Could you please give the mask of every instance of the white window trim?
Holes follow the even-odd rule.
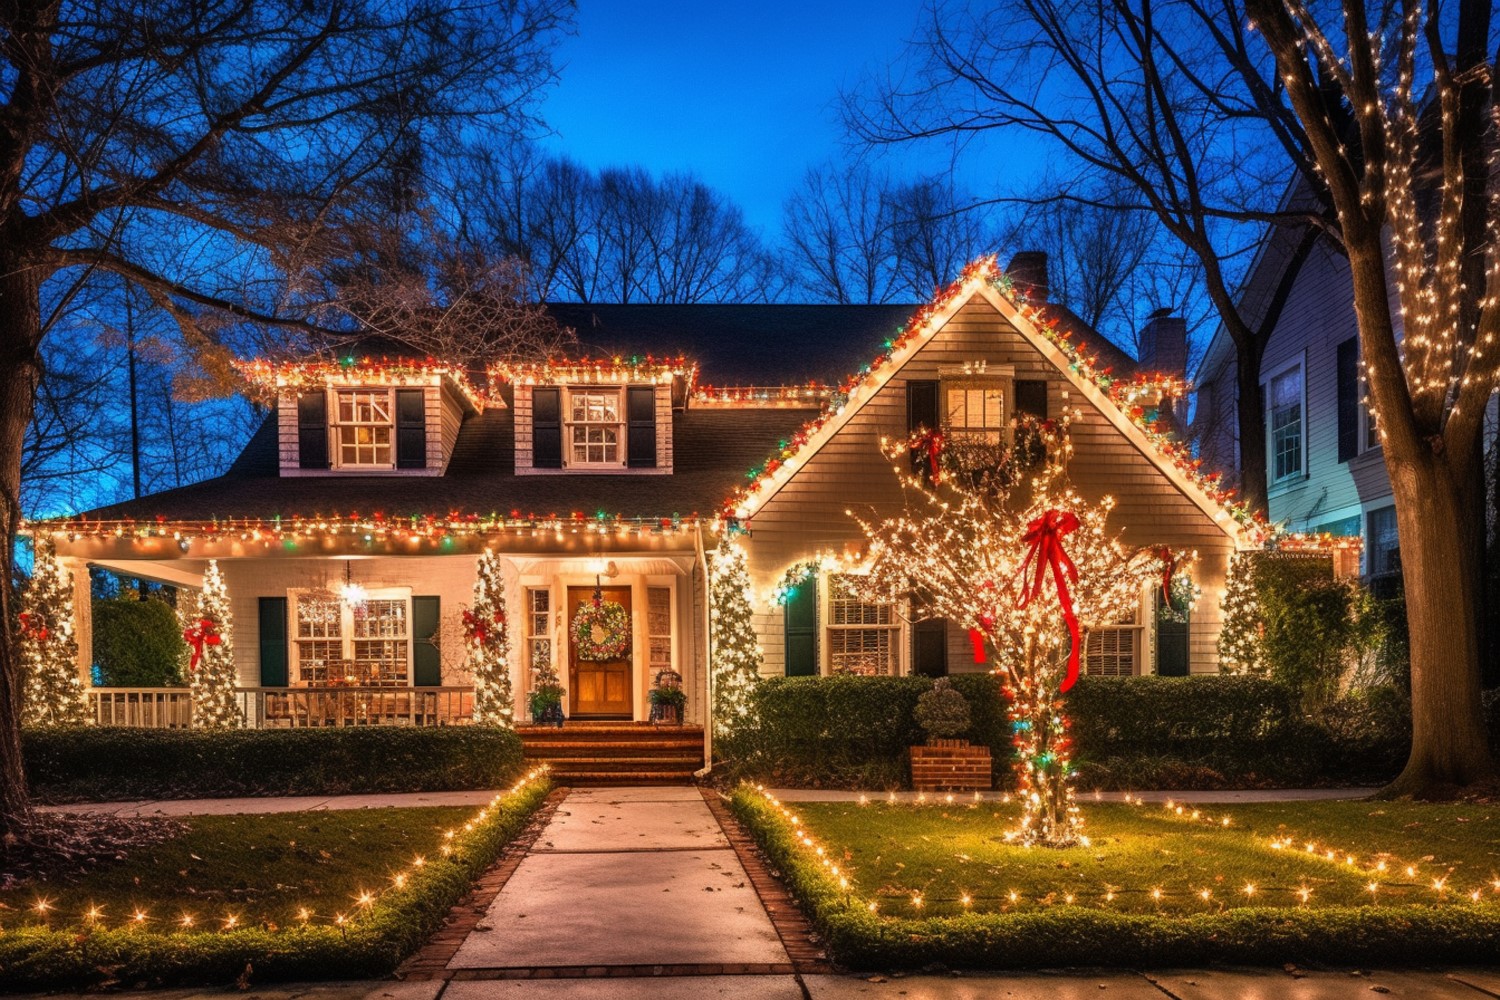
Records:
[[[310,592],[311,588],[295,588],[287,590],[288,604],[288,620],[287,624],[289,669],[288,676],[289,684],[294,687],[305,686],[301,679],[301,661],[298,631],[297,604],[300,596]],[[367,598],[374,600],[403,600],[406,605],[407,636],[405,641],[407,670],[405,687],[414,687],[414,645],[415,637],[412,633],[412,589],[408,587],[374,588],[367,590]],[[350,659],[354,641],[358,641],[352,631],[352,609],[345,607],[339,636],[345,659]],[[393,690],[401,686],[393,685]]]
[[[949,409],[947,401],[950,390],[976,389],[999,389],[1001,396],[1001,409],[998,428],[1001,446],[1009,443],[1010,424],[1015,412],[1015,374],[1013,366],[1007,365],[960,368],[944,367],[939,369],[938,402],[940,429],[945,435],[956,433],[951,427],[948,420]]]
[[[1261,383],[1263,396],[1265,400],[1263,433],[1266,445],[1268,487],[1274,489],[1304,481],[1308,478],[1310,457],[1308,447],[1307,372],[1306,351],[1297,354],[1277,368],[1267,372]],[[1274,381],[1294,369],[1300,369],[1299,388],[1299,430],[1301,463],[1298,470],[1278,478],[1273,476],[1275,456],[1272,414],[1274,410],[1271,394],[1271,387]]]
[[[330,467],[335,470],[386,471],[395,470],[397,466],[397,422],[395,388],[379,386],[340,386],[327,388],[328,433],[330,453]],[[343,426],[381,426],[377,424],[345,424],[339,420],[339,393],[359,393],[373,395],[383,392],[387,395],[387,412],[391,415],[388,425],[390,432],[390,461],[386,463],[347,463],[343,461],[339,431]]]
[[[830,634],[833,630],[854,630],[859,628],[878,629],[888,629],[893,632],[894,670],[892,674],[880,674],[875,676],[907,676],[910,672],[910,628],[909,617],[904,606],[898,603],[892,605],[893,624],[889,626],[833,626],[831,579],[835,574],[824,572],[817,574],[817,610],[816,633],[820,674],[824,676],[832,676],[832,644]],[[844,573],[837,575],[855,576],[864,574]]]
[[[562,409],[563,464],[565,468],[583,470],[618,470],[628,468],[628,416],[626,412],[627,397],[623,387],[594,385],[564,386]],[[616,427],[618,460],[614,462],[578,462],[573,460],[573,449],[572,430],[580,426]],[[616,398],[617,421],[573,421],[572,416],[572,399],[574,394],[613,394]]]

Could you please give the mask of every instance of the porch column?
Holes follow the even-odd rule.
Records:
[[[92,607],[91,584],[88,564],[83,560],[73,557],[58,557],[59,566],[70,575],[73,592],[73,627],[77,653],[77,669],[79,678],[85,690],[92,689]]]

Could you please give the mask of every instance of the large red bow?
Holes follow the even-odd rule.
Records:
[[[23,612],[18,615],[20,630],[23,636],[31,637],[40,643],[46,642],[51,635],[45,617],[35,612]]]
[[[1169,547],[1163,546],[1157,550],[1156,556],[1163,562],[1162,587],[1163,600],[1166,607],[1171,607],[1171,595],[1170,591],[1172,579],[1177,569],[1177,558],[1175,552]]]
[[[183,632],[183,637],[192,649],[189,666],[190,671],[195,671],[204,654],[205,646],[217,646],[222,644],[222,637],[219,633],[215,621],[202,617]]]
[[[1021,585],[1017,608],[1023,608],[1040,595],[1046,567],[1050,567],[1071,642],[1066,675],[1059,690],[1066,693],[1078,678],[1081,639],[1079,626],[1068,585],[1078,581],[1078,570],[1063,548],[1062,537],[1079,528],[1080,523],[1074,513],[1052,509],[1029,523],[1023,541],[1031,546],[1020,570]]]
[[[942,481],[940,466],[940,459],[945,443],[945,436],[938,430],[928,430],[917,436],[912,446],[916,453],[925,457],[927,461],[930,482],[936,484]]]
[[[481,646],[485,645],[489,639],[489,631],[491,623],[497,626],[503,625],[504,616],[502,611],[496,610],[488,620],[479,616],[468,610],[463,610],[462,617],[469,639]]]

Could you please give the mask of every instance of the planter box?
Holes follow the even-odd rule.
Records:
[[[923,746],[910,747],[912,786],[916,791],[984,791],[992,788],[992,761],[989,747],[971,745],[968,740],[948,739],[936,739]]]

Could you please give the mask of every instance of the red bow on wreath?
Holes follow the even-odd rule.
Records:
[[[479,645],[485,645],[489,639],[489,630],[492,624],[497,627],[504,625],[504,616],[502,611],[496,610],[488,620],[479,616],[468,610],[464,610],[461,615],[469,639]]]
[[[1023,608],[1040,595],[1046,568],[1050,567],[1065,621],[1070,635],[1070,648],[1066,675],[1059,689],[1062,693],[1068,691],[1076,681],[1079,673],[1080,631],[1068,586],[1069,582],[1077,584],[1078,570],[1063,548],[1062,538],[1081,526],[1075,514],[1053,509],[1030,522],[1022,540],[1031,547],[1020,570],[1021,584],[1017,608]]]
[[[51,634],[44,616],[33,612],[23,612],[18,615],[20,630],[23,636],[33,638],[38,642],[46,642]]]
[[[1171,583],[1177,568],[1177,560],[1176,553],[1169,547],[1163,546],[1157,550],[1156,556],[1163,562],[1162,587],[1163,601],[1169,608],[1171,605]]]
[[[941,482],[940,459],[945,443],[945,436],[938,430],[928,430],[916,436],[911,446],[915,453],[924,457],[927,461],[930,481],[935,484]]]
[[[204,654],[205,646],[217,646],[222,644],[222,637],[212,619],[202,618],[183,631],[183,637],[192,649],[189,666],[190,671],[195,671]]]

